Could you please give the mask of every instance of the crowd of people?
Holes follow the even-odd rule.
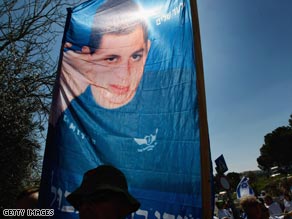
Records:
[[[263,197],[258,197],[251,195],[242,197],[240,200],[240,209],[241,207],[240,219],[292,219],[292,201],[290,192],[285,192],[282,198],[278,201],[274,200],[273,197],[268,194]],[[214,215],[214,219],[236,219],[231,209],[225,201],[221,200],[217,200],[216,202],[217,212],[215,217]]]
[[[119,219],[123,218],[139,209],[140,205],[139,201],[132,196],[128,190],[127,180],[124,174],[118,169],[109,165],[102,165],[85,172],[81,185],[66,198],[68,202],[78,210],[80,219],[88,219],[92,218],[96,219],[100,218]],[[216,200],[216,215],[213,219],[292,219],[292,201],[290,192],[285,192],[280,200],[274,200],[273,197],[268,194],[258,197],[252,195],[248,195],[240,198],[240,203],[241,213],[232,211],[230,202],[220,199]],[[34,188],[25,191],[18,196],[16,208],[20,208],[24,209],[31,208],[37,208],[38,193],[39,189],[38,188]]]

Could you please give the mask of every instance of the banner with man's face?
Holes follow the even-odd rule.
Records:
[[[150,0],[91,0],[69,10],[63,41],[61,62],[55,88],[44,160],[39,206],[46,209],[55,208],[54,218],[78,218],[78,212],[64,199],[81,184],[83,173],[102,164],[111,164],[125,173],[129,186],[129,192],[142,203],[138,211],[129,216],[129,218],[162,219],[171,218],[175,219],[200,218],[202,213],[201,171],[199,125],[194,46],[190,2],[186,0],[168,0],[164,1]]]

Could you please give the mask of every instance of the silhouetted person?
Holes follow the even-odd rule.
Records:
[[[102,165],[94,169],[87,171],[84,175],[82,183],[76,190],[67,197],[68,202],[72,204],[74,208],[78,210],[80,219],[121,219],[133,212],[137,211],[141,204],[128,192],[128,187],[127,182],[125,176],[121,171],[114,167],[109,165]]]
[[[35,187],[27,189],[20,193],[18,197],[17,196],[16,207],[18,209],[36,209],[37,207],[39,191],[39,189],[38,187]],[[29,218],[26,214],[26,212],[23,216],[19,216],[16,218]]]

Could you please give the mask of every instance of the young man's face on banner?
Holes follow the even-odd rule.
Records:
[[[91,72],[87,76],[91,83],[91,87],[93,95],[97,103],[103,107],[108,108],[116,108],[124,105],[131,101],[135,94],[138,86],[142,77],[147,56],[150,45],[150,41],[145,42],[144,31],[141,25],[138,25],[134,30],[128,33],[118,34],[106,34],[102,36],[101,42],[99,47],[92,55],[92,64],[94,65]],[[84,47],[83,51],[87,49]]]

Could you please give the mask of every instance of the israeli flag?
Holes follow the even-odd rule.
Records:
[[[239,183],[236,190],[237,194],[237,198],[239,199],[245,196],[254,195],[254,190],[250,187],[248,183],[249,179],[249,178],[244,176]]]

